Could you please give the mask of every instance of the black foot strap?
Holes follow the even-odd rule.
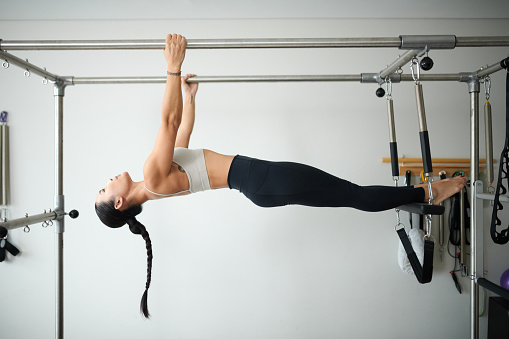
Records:
[[[410,263],[416,277],[419,283],[423,284],[428,283],[432,280],[433,266],[434,242],[425,239],[424,248],[424,257],[422,266],[418,259],[416,254],[408,238],[408,236],[404,228],[400,228],[397,232],[403,246],[407,254]]]

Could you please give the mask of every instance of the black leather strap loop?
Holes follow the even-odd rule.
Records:
[[[403,246],[407,254],[407,256],[417,279],[421,284],[429,283],[432,279],[433,269],[434,242],[425,239],[424,246],[424,254],[423,263],[422,267],[418,259],[416,254],[409,240],[404,228],[400,228],[397,232]]]

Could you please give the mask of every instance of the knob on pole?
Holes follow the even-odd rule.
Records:
[[[76,210],[71,210],[68,214],[70,217],[74,219],[78,217],[79,216],[79,212]]]

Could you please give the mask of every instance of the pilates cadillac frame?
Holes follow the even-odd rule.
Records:
[[[29,72],[40,76],[54,84],[55,110],[55,211],[25,218],[0,222],[0,226],[12,229],[47,220],[56,220],[56,322],[55,338],[63,338],[63,244],[64,220],[63,169],[63,99],[66,86],[90,84],[131,84],[164,83],[167,77],[61,77],[15,56],[5,51],[42,50],[103,50],[164,49],[165,40],[156,40],[36,41],[0,41],[0,59],[6,65],[11,63]],[[494,47],[509,46],[509,36],[467,37],[458,37],[451,35],[413,36],[365,38],[303,39],[235,39],[208,40],[187,39],[187,49],[286,48],[373,48],[392,47],[407,51],[380,73],[366,73],[354,75],[315,75],[241,76],[198,76],[188,80],[192,82],[311,82],[322,81],[376,83],[381,85],[389,79],[393,83],[404,81],[414,81],[411,75],[398,74],[397,70],[415,57],[422,55],[431,49],[453,49],[457,47]],[[472,186],[471,193],[472,209],[470,233],[471,244],[470,276],[471,280],[470,333],[472,339],[479,337],[478,314],[478,283],[500,295],[508,292],[483,278],[483,254],[482,199],[493,199],[492,195],[483,193],[483,183],[479,179],[479,101],[480,81],[483,77],[503,69],[498,62],[487,68],[468,73],[421,75],[420,81],[454,81],[467,83],[470,97],[471,141],[471,176]]]

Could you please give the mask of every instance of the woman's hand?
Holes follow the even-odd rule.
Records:
[[[190,83],[187,82],[188,79],[197,76],[194,74],[188,74],[184,77],[182,77],[182,86],[183,90],[185,93],[186,97],[195,97],[196,94],[198,89],[198,82],[194,82]]]
[[[183,36],[176,34],[168,34],[166,38],[166,46],[163,53],[167,62],[168,67],[167,71],[176,73],[180,72],[182,63],[183,63],[185,57],[186,47],[186,40]]]

